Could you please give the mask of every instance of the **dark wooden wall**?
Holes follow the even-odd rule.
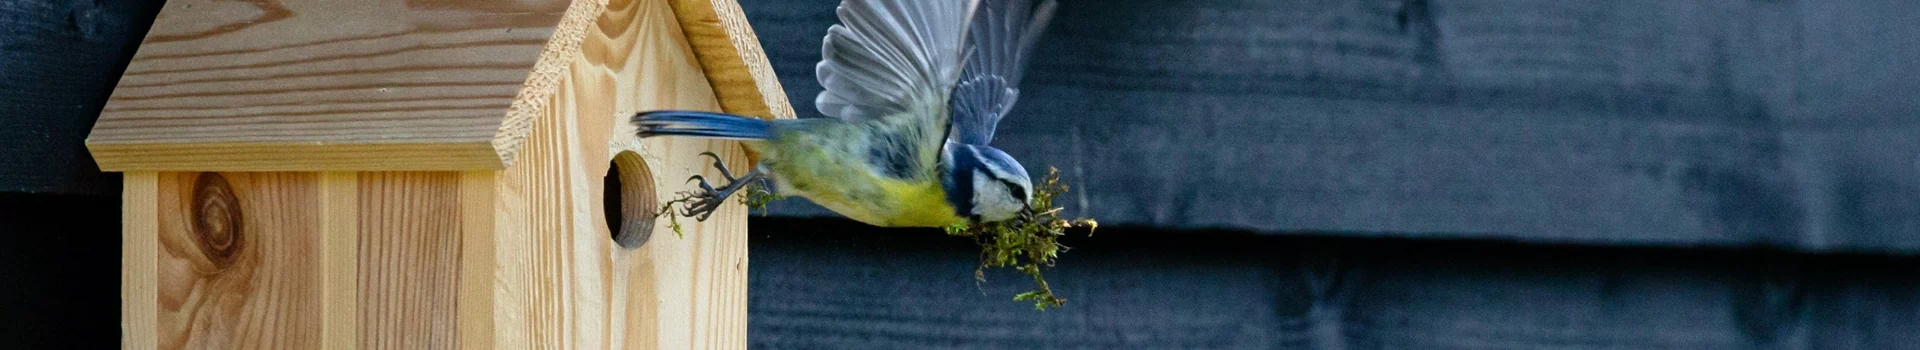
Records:
[[[1040,42],[1022,98],[995,141],[1037,173],[1057,165],[1076,188],[1074,209],[1111,223],[1186,229],[1227,228],[1279,233],[1308,231],[1360,237],[1489,238],[1540,242],[1674,246],[1771,246],[1810,251],[1920,252],[1920,110],[1920,1],[1733,1],[1703,0],[1574,1],[1448,0],[1307,1],[1165,0],[1099,1],[1064,0],[1050,34]],[[811,102],[820,89],[812,74],[824,29],[834,23],[833,0],[741,1],[798,111],[818,117]],[[821,212],[800,205],[787,213],[801,217]]]
[[[1920,211],[1920,40],[1920,1],[1533,1],[1479,0],[1297,1],[1063,1],[1056,23],[1038,49],[1021,101],[996,141],[1036,173],[1056,165],[1075,188],[1066,207],[1123,228],[1077,242],[1050,277],[1071,305],[1042,314],[1007,299],[1024,281],[1003,274],[976,290],[968,273],[976,260],[965,240],[790,219],[754,223],[750,335],[759,348],[1532,349],[1920,349]],[[820,89],[811,72],[836,0],[741,1],[801,116],[820,117],[810,102]],[[775,206],[777,218],[832,217],[816,206],[792,200]]]
[[[1920,34],[1920,3],[1893,1],[1538,1],[1468,0],[1342,1],[1064,1],[1060,18],[1041,48],[1022,102],[1001,133],[1004,147],[1037,171],[1058,165],[1076,187],[1068,207],[1108,224],[1097,238],[1077,239],[1050,278],[1071,304],[1042,314],[1008,298],[1024,281],[1002,273],[976,286],[971,243],[923,230],[881,230],[821,218],[819,208],[791,201],[777,206],[775,218],[753,220],[749,338],[754,348],[1095,348],[1472,349],[1487,348],[1920,349],[1920,176]],[[118,341],[118,177],[95,170],[80,143],[161,1],[0,0],[0,282],[0,343],[37,348],[100,348]],[[813,67],[834,0],[740,0],[799,111],[813,117]]]
[[[1770,251],[1563,246],[1456,240],[1418,240],[1288,235],[1258,235],[1242,232],[1103,229],[1093,238],[1064,241],[1072,248],[1046,276],[1068,305],[1042,313],[1009,297],[1030,285],[1023,276],[999,272],[977,286],[971,273],[976,262],[973,242],[932,231],[885,231],[837,220],[770,219],[752,222],[749,310],[750,346],[767,349],[1846,349],[1920,349],[1920,258],[1852,255],[1809,255]]]
[[[11,0],[0,3],[0,192],[114,195],[119,191],[118,175],[101,173],[85,151],[83,141],[163,1],[153,0],[91,1],[63,0]]]
[[[86,152],[82,142],[163,1],[153,0],[88,1],[76,0],[0,0],[0,284],[0,344],[0,348],[114,348],[119,343],[119,176],[100,172]]]

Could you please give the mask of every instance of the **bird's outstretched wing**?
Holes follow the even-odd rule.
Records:
[[[823,59],[816,67],[816,73],[825,90],[816,97],[816,105],[823,114],[851,121],[869,120],[912,112],[938,111],[962,71],[963,50],[969,20],[978,0],[844,0],[836,11],[842,23],[831,26],[823,44]],[[944,113],[914,113],[923,117],[945,118]]]
[[[1054,0],[1046,0],[1036,8],[1029,0],[984,0],[970,27],[966,47],[970,50],[965,69],[953,91],[949,103],[952,121],[951,136],[954,141],[965,144],[985,145],[991,141],[998,123],[1013,107],[1019,94],[1019,85],[1032,47],[1045,29],[1057,4]]]

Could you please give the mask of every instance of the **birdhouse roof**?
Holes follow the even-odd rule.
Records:
[[[452,170],[503,169],[512,164],[533,119],[545,113],[573,58],[582,54],[580,42],[607,13],[604,1],[436,2],[246,2],[187,0],[167,2],[126,70],[88,138],[87,146],[102,170],[201,171]],[[773,118],[793,115],[752,31],[732,0],[668,0],[692,50],[725,112]]]

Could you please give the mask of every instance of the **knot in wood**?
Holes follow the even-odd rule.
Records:
[[[190,211],[194,243],[217,270],[231,266],[244,244],[241,228],[242,216],[237,197],[226,179],[217,173],[206,172],[198,175],[192,190],[192,203]]]

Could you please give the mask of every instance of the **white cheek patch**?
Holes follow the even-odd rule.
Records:
[[[988,174],[976,172],[973,181],[974,195],[972,199],[974,206],[974,213],[980,215],[989,220],[997,220],[1009,218],[1025,206],[1012,195],[1005,186]]]

